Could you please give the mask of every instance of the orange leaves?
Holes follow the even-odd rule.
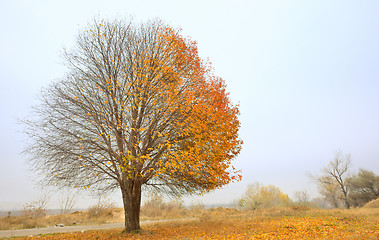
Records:
[[[193,181],[204,186],[205,189],[209,190],[220,187],[232,181],[239,181],[241,178],[237,171],[228,172],[228,168],[231,160],[239,153],[242,141],[238,139],[239,122],[237,118],[238,108],[232,106],[224,90],[225,87],[223,81],[215,78],[210,82],[200,82],[199,88],[195,89],[193,94],[199,96],[196,104],[192,108],[191,114],[187,116],[187,118],[184,123],[185,129],[179,135],[190,136],[191,141],[191,145],[181,143],[182,147],[180,150],[170,155],[173,159],[180,159],[184,152],[186,156],[184,164],[194,166],[194,171],[188,171],[185,175],[192,176]],[[209,179],[205,182],[193,176],[199,175],[194,172],[201,173]],[[201,165],[201,170],[195,167]]]
[[[241,212],[231,209],[226,209],[219,208],[215,209],[211,209],[202,216],[200,220],[188,220],[172,222],[150,224],[142,223],[143,232],[138,234],[134,233],[121,233],[121,229],[90,231],[29,237],[26,239],[145,239],[149,240],[162,239],[267,239],[372,239],[378,239],[378,219],[366,219],[362,217],[354,218],[347,216],[339,217],[327,216],[319,213],[315,216],[303,216],[304,213],[299,214],[290,209],[282,209],[293,214],[295,216],[283,216],[279,213],[274,212],[273,216],[258,216],[252,212]]]
[[[163,117],[169,119],[170,129],[170,136],[160,131],[156,133],[158,138],[164,139],[165,144],[158,144],[159,148],[167,148],[163,156],[165,163],[164,171],[156,171],[178,179],[185,180],[198,189],[203,188],[209,190],[240,179],[240,175],[235,175],[238,171],[233,170],[229,173],[228,169],[230,162],[239,152],[242,141],[238,139],[239,122],[237,118],[238,108],[231,105],[225,90],[225,86],[222,80],[214,77],[209,77],[210,72],[198,56],[196,43],[182,37],[170,27],[164,26],[159,37],[166,42],[170,42],[170,45],[163,45],[164,52],[163,59],[170,59],[170,65],[163,65],[160,69],[160,74],[163,78],[159,79],[160,87],[154,90],[160,101],[153,101],[154,104],[164,103],[165,111],[161,113]]]

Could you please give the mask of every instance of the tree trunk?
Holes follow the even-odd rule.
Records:
[[[128,232],[135,231],[140,229],[140,215],[141,193],[141,185],[133,181],[131,181],[121,187],[124,208],[125,220],[125,231]]]
[[[345,201],[345,205],[347,209],[350,209],[350,202],[349,202],[347,189],[342,186],[344,185],[341,185],[341,188],[344,195],[344,199],[343,200]]]
[[[346,195],[345,197],[345,205],[347,209],[350,209],[350,202],[348,198],[347,197]]]

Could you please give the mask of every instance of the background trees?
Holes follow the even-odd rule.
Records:
[[[324,198],[332,207],[336,208],[344,204],[346,208],[362,206],[366,203],[379,197],[379,176],[375,175],[372,171],[362,169],[361,168],[357,174],[353,174],[351,170],[351,159],[350,154],[343,155],[342,152],[337,152],[334,159],[329,163],[327,167],[323,168],[321,176],[312,176],[313,180],[317,183],[320,193]]]
[[[31,140],[25,152],[30,153],[32,168],[43,176],[43,183],[62,186],[99,189],[106,191],[121,188],[125,214],[125,227],[127,231],[139,229],[139,218],[142,187],[151,187],[173,194],[190,194],[207,192],[241,178],[238,171],[231,167],[231,162],[240,151],[242,142],[238,137],[239,124],[238,115],[238,107],[231,103],[223,80],[213,75],[209,65],[201,60],[198,55],[196,42],[180,35],[180,31],[169,26],[158,20],[140,24],[118,20],[110,21],[94,21],[89,27],[78,35],[76,47],[64,54],[69,71],[65,77],[42,90],[41,104],[35,107],[32,118],[25,121],[26,131]]]

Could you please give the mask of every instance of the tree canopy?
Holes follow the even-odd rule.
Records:
[[[373,172],[368,170],[363,169],[359,169],[359,172],[348,179],[348,183],[350,190],[349,199],[352,205],[356,207],[360,207],[372,200],[379,198],[379,176]]]

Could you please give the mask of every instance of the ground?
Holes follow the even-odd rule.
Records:
[[[250,211],[238,211],[234,209],[229,209],[221,208],[196,211],[197,217],[195,220],[163,222],[143,225],[143,232],[123,234],[121,229],[101,230],[27,237],[22,239],[379,239],[379,208],[372,209],[330,210],[326,210],[312,209],[304,207],[292,207],[290,208],[275,208]]]

